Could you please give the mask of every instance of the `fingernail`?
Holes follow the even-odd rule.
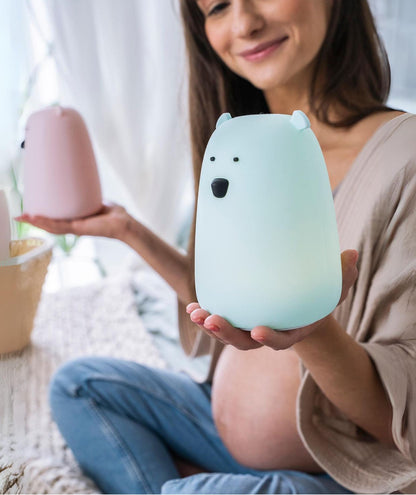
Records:
[[[221,329],[218,326],[211,324],[208,325],[204,327],[209,330],[215,332],[217,332]]]
[[[191,320],[195,323],[199,325],[203,325],[204,323],[204,319],[199,318],[197,319],[193,319],[191,316]]]

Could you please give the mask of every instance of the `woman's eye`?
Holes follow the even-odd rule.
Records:
[[[210,16],[215,15],[219,13],[223,10],[228,6],[229,2],[220,2],[209,9],[207,16],[207,17]]]

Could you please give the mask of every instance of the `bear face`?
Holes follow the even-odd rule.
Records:
[[[221,116],[206,148],[202,165],[198,197],[195,248],[195,277],[198,300],[202,307],[229,320],[234,325],[247,330],[260,324],[280,329],[295,328],[316,321],[332,311],[340,297],[340,254],[332,196],[324,159],[318,142],[310,128],[309,120],[302,112],[297,111],[292,115],[251,115],[233,118],[228,113]]]

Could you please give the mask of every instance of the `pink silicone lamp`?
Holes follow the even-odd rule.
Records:
[[[67,219],[83,217],[94,214],[101,208],[102,199],[100,182],[93,150],[86,126],[80,114],[75,109],[53,106],[33,113],[29,118],[27,124],[24,145],[25,150],[24,165],[24,212],[30,215],[39,215],[57,219]]]

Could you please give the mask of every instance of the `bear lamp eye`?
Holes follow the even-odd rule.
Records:
[[[215,161],[215,156],[211,156],[210,159],[210,161]]]
[[[238,157],[234,157],[233,160],[234,162],[238,162],[239,160],[239,158]]]

